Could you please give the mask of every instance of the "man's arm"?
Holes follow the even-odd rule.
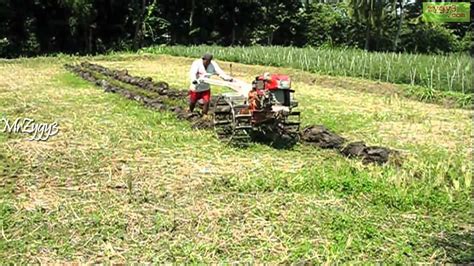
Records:
[[[196,81],[196,75],[198,71],[199,67],[197,60],[196,62],[195,60],[192,64],[191,68],[189,72],[189,78],[192,83],[195,79]]]
[[[217,75],[224,80],[232,80],[232,77],[228,75],[220,68],[218,64],[215,61],[213,62],[212,63],[214,67],[214,69]]]

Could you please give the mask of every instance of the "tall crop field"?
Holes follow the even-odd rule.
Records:
[[[322,74],[341,76],[358,77],[394,83],[416,85],[435,90],[468,93],[473,93],[472,80],[472,61],[468,55],[454,54],[444,56],[440,55],[428,55],[393,53],[371,53],[356,49],[300,48],[274,46],[268,47],[257,46],[249,47],[192,46],[156,46],[142,50],[148,52],[190,57],[199,57],[205,52],[212,52],[218,59],[249,64],[289,67]]]

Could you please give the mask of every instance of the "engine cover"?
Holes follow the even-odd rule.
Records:
[[[289,76],[288,75],[276,74],[265,73],[264,75],[259,76],[256,78],[257,84],[257,88],[259,89],[270,90],[287,89],[291,89],[291,80]]]

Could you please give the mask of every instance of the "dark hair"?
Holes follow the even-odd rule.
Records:
[[[210,53],[205,53],[202,57],[202,59],[207,60],[212,60],[213,59],[213,55]]]

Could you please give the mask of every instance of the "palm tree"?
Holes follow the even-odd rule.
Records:
[[[399,17],[398,21],[397,30],[394,41],[393,50],[394,51],[396,52],[398,48],[398,44],[400,39],[401,30],[403,22],[404,16],[404,4],[405,0],[398,0],[399,2],[399,6],[400,10]]]
[[[386,10],[388,6],[396,4],[396,0],[395,1],[385,0],[347,0],[350,8],[349,14],[357,21],[365,25],[366,34],[365,39],[365,46],[364,46],[366,50],[371,50],[371,46],[372,40],[374,36],[374,31],[380,37],[382,29],[382,24],[386,14]]]

